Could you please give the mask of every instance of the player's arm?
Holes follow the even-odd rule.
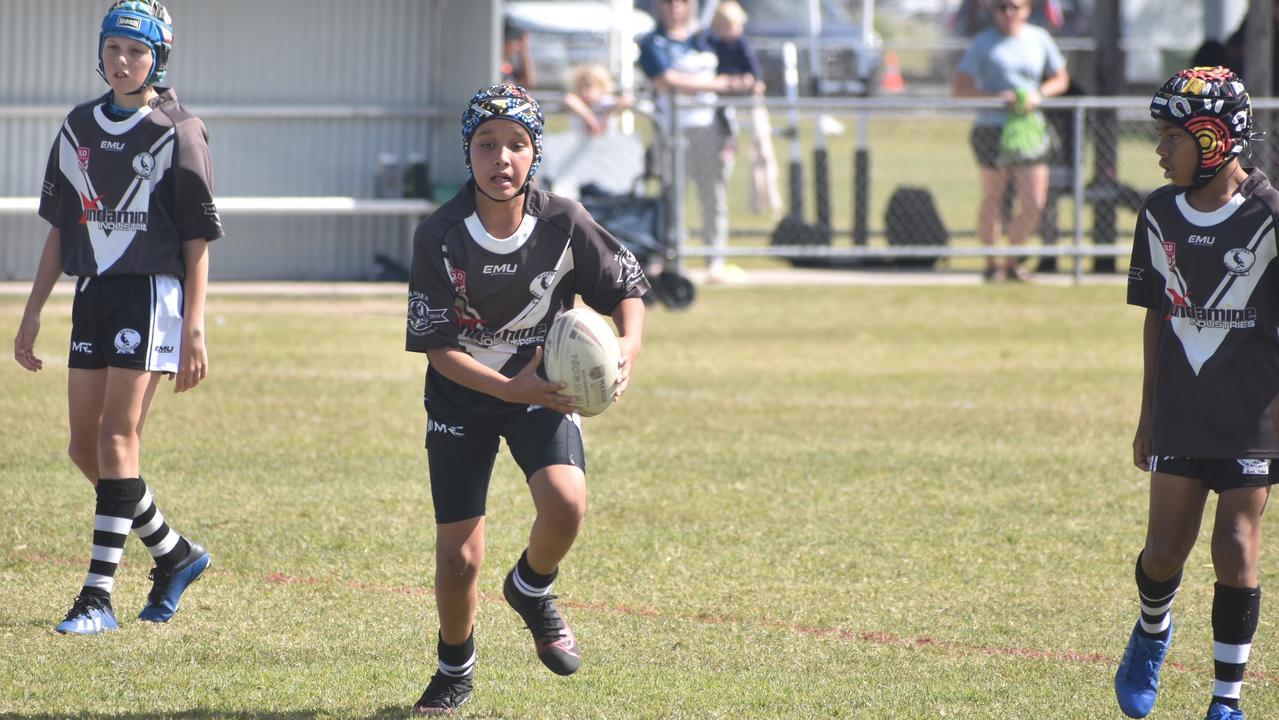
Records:
[[[205,300],[208,281],[208,265],[207,240],[203,238],[183,241],[183,254],[186,273],[184,283],[183,335],[174,392],[183,392],[196,386],[207,376],[208,362],[205,341]]]
[[[43,366],[43,362],[34,354],[34,344],[39,333],[41,323],[40,319],[42,311],[57,281],[61,275],[60,248],[60,230],[56,227],[51,227],[44,246],[19,328],[14,340],[14,358],[21,366],[33,372],[39,371]]]
[[[564,387],[564,383],[553,383],[539,377],[536,372],[542,361],[543,347],[537,347],[533,359],[515,376],[509,378],[479,362],[463,350],[455,347],[429,348],[426,353],[431,366],[444,377],[458,384],[511,403],[540,405],[565,414],[576,412],[571,397],[556,392]]]
[[[1149,471],[1153,445],[1152,440],[1153,403],[1154,383],[1158,341],[1162,322],[1160,309],[1147,308],[1143,328],[1143,368],[1140,412],[1138,426],[1133,443],[1133,460],[1135,465],[1142,470]]]
[[[618,330],[620,354],[618,379],[614,393],[614,400],[619,399],[628,386],[629,380],[641,349],[642,337],[646,316],[645,304],[641,298],[626,298],[620,301],[612,313],[613,320]]]
[[[652,85],[658,92],[676,92],[687,93],[708,92],[725,93],[731,89],[732,79],[728,76],[718,75],[710,79],[706,79],[698,75],[672,69],[668,69],[661,74],[651,78]]]

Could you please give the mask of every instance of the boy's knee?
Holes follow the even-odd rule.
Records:
[[[472,582],[477,579],[482,562],[482,552],[464,545],[456,548],[442,549],[437,552],[437,573],[442,580]]]
[[[96,474],[95,470],[97,462],[97,446],[86,443],[73,440],[68,446],[67,453],[72,462],[87,475]]]
[[[1155,580],[1164,580],[1173,576],[1181,569],[1193,546],[1193,542],[1188,544],[1180,541],[1149,543],[1145,549],[1143,556],[1143,563],[1146,574]]]

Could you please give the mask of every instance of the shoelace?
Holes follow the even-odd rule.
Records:
[[[172,573],[155,566],[148,572],[148,579],[152,581],[153,585],[148,597],[148,601],[152,604],[157,604],[162,601],[172,579]]]
[[[424,693],[424,697],[433,694],[439,695],[429,700],[425,706],[430,707],[434,706],[441,707],[451,706],[460,696],[465,695],[469,690],[469,683],[462,682],[465,678],[457,678],[436,672]]]
[[[96,597],[91,595],[78,595],[75,599],[71,608],[68,612],[64,620],[70,620],[76,617],[86,614],[89,610],[102,607],[100,600]]]
[[[558,596],[551,594],[536,600],[536,609],[541,615],[536,618],[537,622],[528,624],[528,628],[540,637],[560,637],[565,624],[554,603]],[[537,629],[531,626],[537,624]]]

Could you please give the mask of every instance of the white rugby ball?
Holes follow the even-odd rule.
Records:
[[[543,363],[547,378],[553,382],[561,382],[566,385],[559,393],[579,398],[577,409],[582,416],[594,416],[603,412],[612,404],[614,387],[619,375],[618,365],[620,354],[618,342],[610,325],[601,316],[586,308],[574,308],[560,315],[552,324],[546,339]]]

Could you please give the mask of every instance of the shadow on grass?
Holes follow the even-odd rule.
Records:
[[[173,712],[149,712],[110,714],[88,711],[69,713],[14,713],[0,712],[0,720],[149,720],[178,719],[239,720],[313,720],[317,718],[332,718],[343,717],[358,720],[386,720],[416,717],[408,704],[404,706],[385,707],[366,715],[350,715],[337,711],[305,710],[276,712],[226,711],[198,708]]]

